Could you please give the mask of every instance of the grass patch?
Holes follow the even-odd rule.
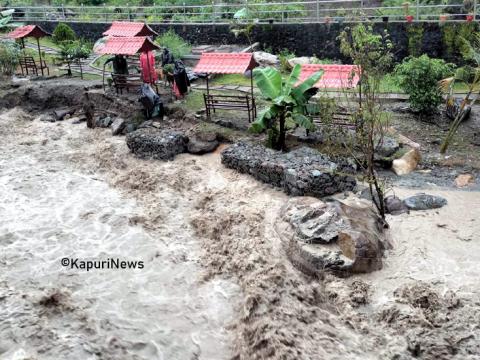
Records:
[[[191,91],[185,98],[184,102],[182,102],[182,107],[183,107],[188,110],[192,111],[196,111],[200,110],[204,108],[204,105],[203,92],[197,91]]]
[[[212,80],[212,84],[217,85],[233,85],[246,86],[250,86],[251,83],[250,78],[243,76],[245,75],[239,74],[224,74],[226,75],[221,75],[216,77]]]

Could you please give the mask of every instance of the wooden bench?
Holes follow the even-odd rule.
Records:
[[[117,93],[123,94],[123,89],[126,89],[128,93],[130,88],[134,88],[138,89],[143,83],[140,77],[138,76],[119,74],[112,74],[113,83]]]
[[[346,108],[338,107],[333,117],[332,121],[326,122],[322,119],[319,113],[317,104],[307,104],[306,109],[306,115],[310,117],[315,125],[318,127],[325,127],[325,126],[346,128],[348,129],[357,130],[357,123],[352,120],[352,114]],[[307,132],[308,135],[308,129]]]
[[[214,114],[218,110],[230,110],[247,111],[249,123],[255,119],[257,113],[256,112],[255,99],[250,95],[224,95],[204,94],[204,98],[206,113],[208,120],[211,120],[211,110]]]
[[[41,71],[45,69],[47,70],[47,74],[49,75],[49,69],[45,61],[46,60],[42,60],[38,66],[34,58],[30,56],[24,56],[19,58],[19,62],[21,69],[22,75],[28,75],[30,72],[38,77],[38,73],[39,69]]]

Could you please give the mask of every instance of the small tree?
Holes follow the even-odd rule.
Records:
[[[447,64],[443,59],[435,59],[429,58],[426,54],[419,57],[410,57],[404,60],[401,64],[397,65],[395,69],[396,81],[401,88],[409,95],[409,102],[412,109],[422,114],[427,114],[436,111],[437,107],[443,102],[442,93],[437,82],[453,73],[454,64]]]
[[[447,101],[447,105],[453,105],[454,99],[453,91],[455,84],[463,84],[468,88],[467,93],[461,102],[456,116],[450,127],[449,131],[444,141],[441,146],[440,151],[443,155],[447,151],[450,141],[454,136],[463,120],[464,120],[467,114],[468,105],[473,106],[477,101],[480,96],[480,34],[476,33],[472,41],[469,41],[461,37],[459,40],[463,46],[463,55],[469,63],[468,65],[458,68],[453,76],[445,79],[440,82],[442,89],[448,94]]]
[[[354,99],[357,103],[356,109],[353,115],[355,121],[358,125],[355,137],[355,144],[363,158],[358,161],[363,168],[365,179],[368,184],[372,200],[382,218],[385,220],[384,187],[375,170],[374,161],[376,149],[383,138],[388,117],[381,105],[378,95],[381,79],[390,68],[393,58],[391,51],[392,44],[386,31],[382,34],[375,34],[371,25],[359,24],[352,28],[347,27],[339,36],[341,53],[352,59],[353,63],[359,67],[360,80],[357,92],[353,93]]]
[[[67,76],[72,76],[71,65],[73,62],[77,61],[79,65],[81,78],[83,79],[83,71],[82,67],[81,60],[88,58],[92,51],[90,46],[80,41],[63,41],[60,45],[60,55],[63,62],[67,64]]]
[[[309,99],[314,95],[316,91],[313,87],[316,82],[321,78],[323,72],[317,72],[298,85],[301,69],[300,65],[296,65],[293,69],[289,77],[285,79],[277,69],[271,67],[254,69],[253,74],[254,79],[264,98],[270,102],[270,106],[260,112],[256,121],[251,124],[250,130],[257,133],[262,131],[267,130],[269,137],[269,145],[276,150],[286,150],[285,141],[285,136],[287,129],[287,121],[292,122],[309,130],[314,130],[314,125],[309,117],[305,116],[305,107]]]
[[[65,41],[73,41],[77,38],[76,37],[75,33],[71,27],[64,23],[59,23],[56,27],[53,33],[53,41],[58,44]]]

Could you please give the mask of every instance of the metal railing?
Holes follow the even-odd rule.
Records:
[[[464,1],[458,0],[458,4],[423,4],[418,0],[411,4],[406,3],[399,6],[378,6],[375,0],[323,0],[253,3],[246,1],[235,3],[224,3],[206,2],[201,5],[189,5],[185,3],[181,5],[156,5],[147,7],[135,6],[15,6],[14,20],[23,22],[36,21],[93,22],[130,21],[140,21],[150,23],[176,23],[187,24],[220,23],[230,24],[235,21],[234,14],[244,7],[247,11],[248,17],[237,21],[261,23],[332,23],[372,21],[377,22],[444,22],[475,21],[479,20],[477,0]]]

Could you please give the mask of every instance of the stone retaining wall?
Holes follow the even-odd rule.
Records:
[[[272,24],[259,24],[254,27],[251,37],[253,42],[259,42],[264,49],[270,49],[276,53],[287,48],[298,56],[311,56],[315,55],[320,58],[336,59],[343,60],[340,53],[337,38],[344,27],[353,25],[346,23],[336,23],[330,24],[318,23],[288,24],[274,23]],[[409,55],[413,51],[420,53],[424,52],[430,56],[453,60],[458,56],[459,45],[456,37],[470,34],[479,27],[477,23],[458,22],[445,24],[433,23],[375,23],[374,30],[379,33],[387,29],[394,44],[394,53],[396,60],[400,60]],[[195,45],[210,44],[247,44],[248,40],[241,36],[237,37],[231,32],[229,24],[165,24],[150,24],[152,28],[160,34],[171,29],[190,42]],[[94,41],[101,37],[103,32],[109,27],[110,23],[69,23],[78,36]],[[52,33],[58,22],[36,22],[46,30]]]
[[[318,197],[322,197],[345,191],[354,190],[356,183],[354,177],[347,174],[355,172],[353,166],[346,164],[338,164],[333,162],[326,156],[313,149],[305,147],[293,150],[287,154],[268,149],[261,145],[255,145],[246,143],[233,144],[221,153],[222,162],[225,166],[250,175],[264,182],[283,189],[286,193],[297,196],[308,195]]]

